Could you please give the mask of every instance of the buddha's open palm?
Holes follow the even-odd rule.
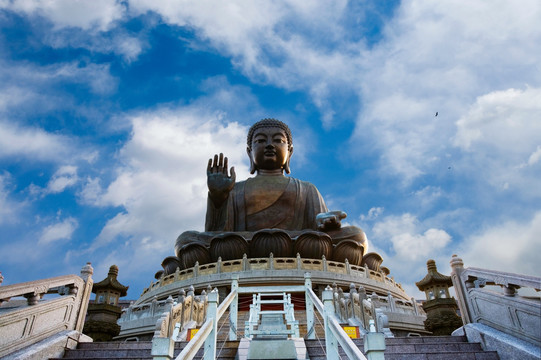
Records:
[[[209,159],[207,170],[207,182],[210,195],[216,206],[220,206],[222,202],[226,200],[229,193],[233,188],[236,180],[235,168],[231,166],[230,175],[228,175],[228,158],[223,156],[223,152],[218,155],[214,155],[214,159]]]

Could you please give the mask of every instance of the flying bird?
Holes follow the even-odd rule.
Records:
[[[435,115],[436,118],[438,116],[438,112],[436,112]]]

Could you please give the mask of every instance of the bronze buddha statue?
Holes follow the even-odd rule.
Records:
[[[343,262],[347,258],[350,263],[360,266],[367,243],[366,237],[361,229],[353,226],[341,227],[341,220],[347,216],[343,211],[329,211],[320,193],[313,184],[283,175],[290,173],[289,163],[293,152],[292,136],[289,127],[284,123],[275,119],[262,119],[250,128],[247,138],[247,152],[250,159],[250,172],[257,175],[244,181],[237,182],[234,167],[228,168],[228,159],[221,154],[209,160],[207,170],[208,195],[205,232],[188,231],[179,236],[175,245],[175,252],[179,260],[181,269],[193,266],[197,260],[201,264],[217,260],[218,255],[224,260],[241,258],[245,252],[249,257],[269,256],[269,252],[273,252],[274,256],[295,256],[298,251],[302,257],[319,258],[324,255],[329,259]]]

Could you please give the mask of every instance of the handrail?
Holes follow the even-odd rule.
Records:
[[[285,286],[282,291],[292,290],[303,291],[306,297],[307,324],[309,329],[313,322],[314,306],[324,319],[325,325],[325,338],[328,360],[338,358],[338,346],[339,344],[350,359],[366,360],[373,359],[383,359],[383,353],[385,346],[383,334],[372,332],[365,336],[365,350],[368,354],[368,358],[364,355],[342,328],[334,312],[332,288],[328,287],[323,293],[323,303],[311,288],[310,273],[305,273],[305,286]],[[207,318],[201,328],[174,360],[192,360],[200,348],[205,344],[203,359],[207,360],[214,359],[216,355],[217,325],[229,306],[230,312],[230,340],[236,340],[236,320],[239,294],[256,291],[260,293],[270,293],[278,291],[275,286],[261,287],[257,288],[253,287],[238,288],[238,277],[233,277],[231,291],[218,308],[218,293],[216,288],[208,294],[208,303]],[[371,336],[377,338],[378,346],[374,346],[366,339]],[[154,359],[163,359],[161,353],[153,352]],[[168,349],[171,353],[170,358],[172,357],[171,342]],[[163,337],[157,340],[165,340]],[[372,326],[373,332],[376,328]]]
[[[195,356],[198,351],[205,342],[208,336],[212,330],[214,319],[211,318],[206,320],[194,337],[191,339],[181,352],[174,360],[192,360]]]
[[[507,286],[512,285],[522,287],[527,287],[535,289],[537,291],[541,291],[541,283],[540,278],[535,276],[514,274],[495,270],[490,270],[472,267],[465,268],[461,275],[465,282],[469,276],[474,277],[482,278],[486,280],[491,280],[488,282],[497,285]]]
[[[47,293],[58,293],[62,287],[70,287],[81,288],[84,282],[78,275],[65,275],[48,279],[33,281],[10,285],[0,287],[0,302],[7,301],[13,297],[23,296],[28,298],[36,296],[40,296]],[[33,305],[36,304],[29,300],[29,305]]]
[[[399,293],[404,292],[402,285],[396,282],[393,277],[386,276],[384,273],[372,270],[365,266],[350,265],[347,261],[343,263],[325,259],[309,259],[298,256],[293,258],[285,257],[244,258],[240,259],[222,261],[220,257],[217,262],[200,265],[197,262],[193,267],[181,270],[177,268],[175,272],[164,276],[151,284],[143,290],[142,296],[155,289],[177,281],[192,279],[204,275],[211,275],[216,276],[225,273],[230,273],[260,270],[285,271],[297,271],[301,272],[310,271],[320,271],[360,277],[373,280],[373,281],[389,285],[392,291]]]
[[[218,291],[215,289],[208,294],[208,300],[207,319],[196,334],[188,343],[176,358],[176,360],[192,360],[203,344],[205,344],[205,352],[204,359],[214,359],[217,327],[217,324],[227,309],[237,297],[237,285],[232,285],[232,290],[222,303],[217,308],[218,298]],[[153,355],[157,358],[161,358],[162,354],[157,351]],[[235,278],[232,283],[235,284],[237,280]],[[172,350],[169,346],[168,351]]]
[[[314,305],[320,314],[322,314],[324,313],[324,309],[323,304],[321,301],[313,291],[312,289],[307,289],[307,292],[311,299]]]
[[[237,291],[233,289],[220,305],[217,309],[217,319],[220,319],[228,308],[235,298],[236,294],[237,296]]]
[[[336,319],[334,312],[330,313],[326,311],[323,303],[315,294],[312,289],[308,288],[306,290],[312,300],[315,307],[328,324],[325,328],[326,332],[326,339],[331,334],[327,334],[327,327],[332,333],[332,335],[339,342],[347,356],[351,359],[368,360],[365,356],[347,335]],[[332,358],[331,352],[327,348],[327,359]],[[330,294],[331,298],[328,300],[332,301],[332,291]],[[329,288],[324,291],[326,292],[330,292]],[[324,298],[325,300],[325,295],[330,295],[325,293]]]
[[[328,319],[330,327],[333,332],[333,334],[337,339],[340,344],[350,359],[354,359],[365,360],[366,358],[359,349],[353,342],[349,336],[347,335],[339,324],[335,317],[332,316]]]
[[[74,275],[67,275],[46,279],[4,286],[0,287],[0,303],[8,301],[12,298],[22,296],[26,298],[28,305],[14,307],[0,315],[0,358],[18,351],[29,348],[34,344],[51,336],[59,334],[67,330],[74,331],[80,335],[82,333],[89,300],[93,283],[92,276],[93,270],[89,262],[81,270],[81,277]],[[58,294],[63,296],[45,301],[40,301],[45,294]],[[64,349],[58,349],[58,356],[62,357]]]
[[[451,260],[452,271],[451,276],[464,325],[479,323],[493,328],[507,334],[531,343],[537,346],[541,345],[539,334],[541,330],[541,307],[539,299],[521,295],[515,291],[522,287],[540,291],[541,285],[541,278],[537,277],[476,268],[465,268],[462,260],[454,254]],[[500,285],[503,289],[502,293],[496,291],[492,288],[484,288],[488,285]],[[503,313],[507,316],[494,316],[495,313]]]

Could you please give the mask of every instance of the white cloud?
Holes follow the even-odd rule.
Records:
[[[50,20],[56,28],[71,27],[78,27],[87,30],[95,29],[104,31],[110,28],[113,22],[123,17],[125,9],[121,2],[116,0],[95,0],[91,1],[77,0],[7,0],[0,2],[0,7],[14,11],[33,15],[42,16]]]
[[[43,244],[48,244],[56,241],[63,240],[70,240],[74,231],[78,227],[78,223],[76,219],[69,217],[63,221],[48,226],[44,228],[40,237],[38,243]]]
[[[535,185],[541,175],[541,168],[535,165],[541,156],[540,144],[541,122],[541,88],[533,88],[529,87],[523,90],[511,89],[503,91],[496,91],[479,97],[466,113],[457,122],[457,134],[454,140],[455,144],[466,151],[467,155],[462,166],[475,174],[480,173],[485,181],[496,188],[518,191],[526,198],[541,196],[541,190],[537,190]]]
[[[539,133],[541,133],[541,121],[537,120],[541,118],[541,88],[528,88],[524,90],[516,89],[510,89],[503,91],[497,91],[478,97],[474,105],[457,122],[457,132],[454,144],[466,150],[478,150],[480,146],[485,146],[502,153],[513,155],[525,155],[530,154],[532,149],[539,145]]]
[[[445,231],[440,229],[430,228],[423,232],[422,225],[416,217],[408,213],[398,216],[388,216],[375,224],[372,230],[372,235],[375,241],[381,243],[388,242],[391,246],[391,252],[395,253],[396,258],[414,261],[428,257],[434,252],[441,250],[451,241],[451,236]]]
[[[23,127],[7,123],[0,121],[0,157],[26,156],[33,159],[44,160],[59,160],[67,156],[71,147],[69,139],[65,136],[49,133],[39,128],[31,127]]]
[[[62,166],[57,170],[48,183],[44,193],[58,193],[64,191],[68,187],[72,186],[76,184],[78,180],[77,171],[77,167],[73,166]]]
[[[351,35],[340,20],[347,14],[351,16],[347,1],[313,1],[309,2],[287,1],[265,2],[237,1],[217,2],[209,1],[187,2],[177,1],[160,2],[145,0],[135,0],[130,2],[130,9],[135,15],[153,11],[161,15],[167,23],[194,29],[197,35],[210,43],[210,45],[231,57],[234,65],[255,82],[260,83],[271,83],[289,90],[308,90],[317,106],[321,109],[326,125],[330,125],[333,119],[334,112],[329,101],[332,94],[340,92],[345,87],[357,88],[358,84],[355,67],[359,62],[360,43],[348,43],[343,40]],[[362,18],[365,13],[358,13],[357,17]],[[314,44],[317,37],[318,46]]]
[[[464,261],[466,267],[470,266],[521,274],[525,274],[541,276],[541,269],[539,266],[539,254],[541,254],[541,211],[537,211],[531,219],[515,220],[506,221],[478,233],[467,237],[461,243],[456,252]]]
[[[86,204],[90,204],[100,206],[100,198],[103,194],[103,190],[101,186],[101,181],[99,178],[95,178],[87,177],[82,189],[78,195],[81,201]]]
[[[3,173],[0,173],[0,224],[4,224],[10,222],[17,221],[17,216],[22,207],[25,203],[20,203],[14,200],[11,196],[10,188],[12,187],[12,177],[10,173],[4,171]]]
[[[363,221],[373,221],[377,219],[384,211],[384,208],[382,207],[374,207],[370,208],[367,215],[361,214],[360,216],[360,220]]]
[[[441,1],[436,4],[425,0],[401,2],[392,20],[385,28],[382,41],[363,53],[363,71],[361,84],[362,109],[355,134],[382,152],[382,169],[384,173],[397,175],[407,183],[416,178],[445,166],[445,154],[453,150],[453,135],[456,122],[467,114],[471,105],[496,89],[524,89],[527,83],[535,86],[541,83],[541,75],[538,70],[539,56],[535,46],[541,41],[541,30],[537,24],[537,19],[541,13],[541,3],[527,0],[518,7],[506,1],[490,2],[478,2],[473,6],[466,6],[455,1]],[[529,128],[535,127],[532,115],[538,110],[526,110],[530,98],[538,97],[537,90],[530,88],[526,90],[513,90],[519,93],[495,92],[500,101],[505,93],[510,102],[500,104],[510,108],[506,111],[492,113],[492,120],[503,125],[508,121],[505,117],[510,115],[521,124],[530,121]],[[510,126],[510,137],[501,146],[512,146],[510,141],[520,137],[522,130]],[[470,140],[459,134],[463,144]],[[473,128],[467,135],[476,135]],[[534,132],[528,135],[527,139],[533,139]]]
[[[537,149],[530,155],[526,164],[524,165],[528,166],[531,166],[538,163],[541,158],[541,146],[537,146]],[[522,165],[521,166],[522,168]]]
[[[419,298],[424,297],[414,285],[415,282],[421,280],[426,273],[426,260],[435,259],[440,267],[439,271],[447,275],[450,270],[448,263],[452,253],[448,248],[452,244],[451,237],[445,230],[432,227],[426,224],[430,221],[421,221],[415,216],[409,213],[399,215],[379,216],[372,219],[366,218],[363,224],[369,239],[369,251],[379,253],[384,260],[382,266],[389,268],[393,277],[403,285],[409,295]],[[373,226],[369,227],[370,222]]]
[[[3,92],[9,93],[14,92],[7,100],[0,103],[0,108],[9,109],[9,105],[18,106],[24,101],[25,103],[29,100],[45,98],[52,102],[51,96],[55,96],[55,94],[43,94],[41,88],[46,86],[49,91],[54,86],[65,82],[86,85],[93,93],[100,94],[108,94],[116,90],[118,80],[111,75],[109,69],[109,64],[95,64],[91,63],[87,64],[76,61],[65,63],[58,63],[49,65],[41,66],[25,62],[12,63],[4,61],[0,61],[0,78],[4,80],[6,85],[1,85],[0,88]],[[53,108],[54,104],[47,105],[43,102],[47,108]],[[22,100],[17,100],[17,97],[22,95]],[[57,101],[63,100],[55,99]]]
[[[103,190],[98,179],[90,179],[81,194],[82,198],[87,202],[103,206],[121,206],[124,210],[108,221],[98,237],[96,246],[102,246],[118,238],[124,238],[140,246],[144,238],[151,238],[150,242],[165,255],[173,253],[174,240],[182,231],[191,230],[203,231],[206,205],[206,168],[209,157],[221,151],[228,157],[230,165],[235,167],[238,179],[245,178],[248,174],[245,150],[246,129],[236,123],[226,124],[219,115],[192,108],[180,108],[139,114],[132,117],[132,136],[119,153],[125,165],[119,168],[115,180]]]

